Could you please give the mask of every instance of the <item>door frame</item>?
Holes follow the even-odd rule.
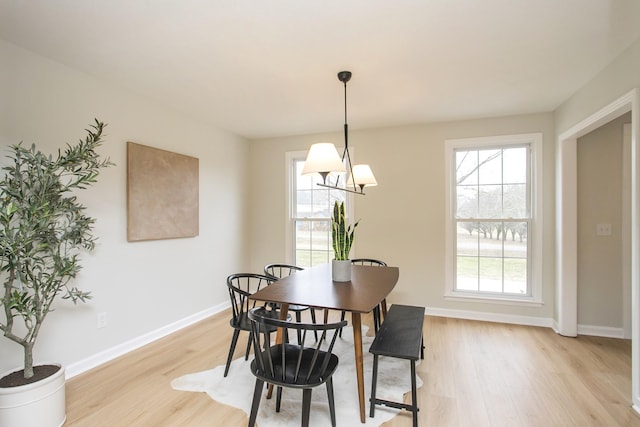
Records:
[[[640,217],[640,154],[638,144],[640,120],[638,89],[632,90],[559,135],[557,147],[556,214],[556,316],[553,328],[561,335],[572,337],[577,336],[577,174],[577,139],[631,110],[632,117],[631,134],[631,236],[629,244],[631,253],[631,296],[632,382],[632,403],[635,410],[640,413],[640,299],[640,241],[639,237]]]

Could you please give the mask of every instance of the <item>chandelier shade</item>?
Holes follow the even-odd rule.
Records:
[[[347,179],[347,186],[351,188],[359,188],[362,192],[365,187],[369,187],[378,186],[377,182],[369,165],[365,164],[358,164],[353,166],[352,173]]]
[[[322,176],[324,184],[326,184],[326,177],[331,173],[346,173],[346,168],[334,144],[330,143],[316,143],[311,146],[304,164],[302,175],[306,175],[314,173],[318,173]]]

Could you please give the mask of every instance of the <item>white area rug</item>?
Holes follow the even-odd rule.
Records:
[[[374,338],[365,336],[367,328],[363,326],[363,342],[366,418],[366,424],[360,424],[353,340],[353,332],[350,326],[343,329],[342,337],[337,339],[333,352],[339,356],[339,365],[333,376],[336,410],[337,426],[353,426],[357,425],[378,426],[395,416],[399,410],[377,405],[374,418],[369,418],[369,411],[373,357],[368,350]],[[233,361],[227,377],[223,377],[225,365],[218,366],[211,370],[186,375],[173,380],[170,385],[176,390],[200,392],[205,392],[214,400],[240,409],[249,414],[251,407],[255,379],[250,370],[250,363],[253,358],[251,354],[248,362],[242,357]],[[302,391],[284,388],[280,413],[275,413],[275,390],[271,399],[266,399],[266,388],[261,401],[256,423],[261,427],[296,427],[300,425],[302,410]],[[380,356],[378,366],[377,398],[401,402],[404,394],[411,390],[410,361]],[[310,421],[310,427],[325,427],[331,423],[325,385],[313,388]],[[422,381],[418,376],[417,386],[422,387]]]

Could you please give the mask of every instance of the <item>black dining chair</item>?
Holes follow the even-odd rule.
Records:
[[[387,308],[386,299],[384,299],[373,310],[374,328],[376,334],[379,329],[382,322],[382,315],[387,312]],[[352,264],[360,265],[377,266],[382,266],[386,267],[388,265],[383,261],[379,260],[370,258],[360,258],[356,259],[351,259]]]
[[[275,263],[267,264],[264,268],[264,273],[268,276],[270,276],[277,280],[278,279],[289,276],[295,272],[303,270],[303,268],[294,265]],[[297,322],[301,322],[301,313],[309,309],[312,323],[316,324],[315,308],[302,305],[295,305],[291,304],[288,309],[291,312],[295,313],[295,318]],[[298,331],[298,343],[301,343],[300,331]],[[316,339],[317,339],[317,331],[314,331]]]
[[[276,411],[279,413],[283,387],[302,389],[302,427],[309,425],[312,388],[325,384],[327,389],[331,425],[335,427],[336,421],[332,376],[338,365],[338,356],[332,353],[339,329],[346,325],[346,321],[324,324],[314,324],[283,321],[274,317],[266,307],[258,307],[250,310],[248,316],[251,321],[255,357],[251,364],[251,370],[256,379],[248,427],[254,427],[265,383],[277,385]],[[301,332],[303,341],[302,345],[290,344],[285,341],[272,345],[268,330],[279,327],[290,332]],[[321,332],[322,338],[308,347],[306,341],[308,331]],[[320,349],[323,340],[327,343],[326,348]]]
[[[227,376],[240,332],[243,331],[249,332],[249,338],[245,354],[245,359],[247,361],[252,342],[251,327],[251,323],[247,316],[250,309],[265,304],[248,298],[254,293],[273,283],[275,281],[273,277],[259,274],[249,273],[239,273],[227,276],[227,284],[229,295],[231,301],[232,317],[230,320],[230,326],[234,329],[224,373],[224,377]],[[266,332],[271,333],[276,331],[276,327],[270,327]],[[274,311],[270,314],[279,316],[279,312]]]

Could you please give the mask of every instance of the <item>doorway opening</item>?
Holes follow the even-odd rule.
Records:
[[[640,248],[638,234],[640,223],[640,187],[638,179],[640,164],[640,156],[637,138],[639,131],[638,90],[634,89],[576,125],[559,136],[557,156],[556,213],[556,316],[554,328],[561,335],[573,337],[577,336],[577,180],[577,139],[626,113],[631,112],[631,169],[630,173],[631,207],[631,235],[629,243],[631,266],[631,276],[630,281],[632,305],[631,324],[632,354],[632,403],[635,410],[640,413],[640,329],[639,291],[640,287]]]

